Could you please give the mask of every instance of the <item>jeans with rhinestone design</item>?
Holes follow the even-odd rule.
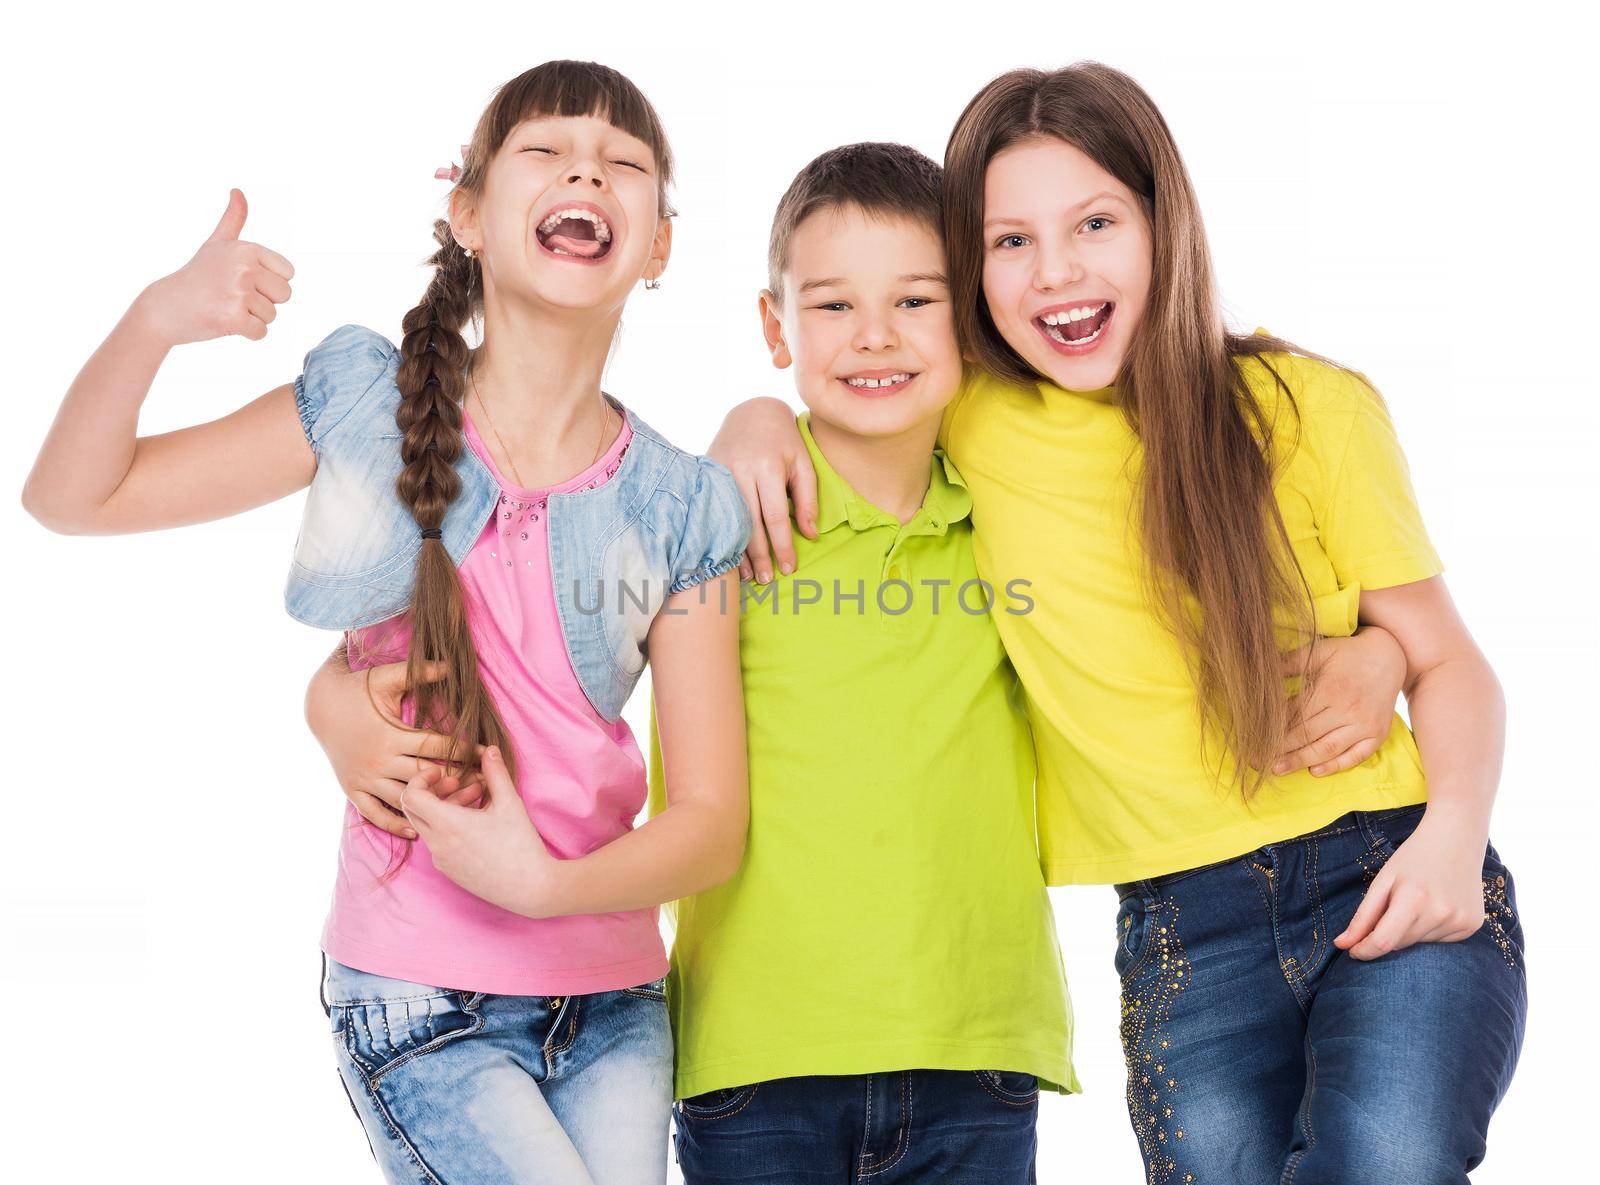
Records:
[[[665,1181],[672,1080],[672,1044],[662,981],[619,990],[564,997],[494,995],[406,982],[355,970],[324,956],[322,1003],[329,1017],[339,1074],[386,1182],[411,1185],[661,1185]]]
[[[1128,1072],[1127,1103],[1150,1185],[1324,1185],[1335,1182],[1461,1183],[1485,1155],[1489,1118],[1509,1086],[1524,1034],[1527,996],[1523,933],[1511,875],[1491,845],[1481,866],[1486,923],[1465,942],[1417,944],[1370,961],[1354,960],[1331,942],[1350,921],[1372,879],[1421,820],[1420,806],[1345,815],[1323,829],[1210,866],[1119,886],[1116,964],[1122,983],[1122,1037]]]

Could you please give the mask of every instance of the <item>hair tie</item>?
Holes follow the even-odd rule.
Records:
[[[463,171],[462,165],[453,163],[436,169],[434,175],[436,179],[442,179],[455,183],[459,181]],[[460,145],[460,153],[463,161],[468,153],[469,145]]]
[[[422,539],[442,539],[442,533],[441,528],[425,528],[420,531],[420,535]]]
[[[437,442],[431,439],[424,447],[424,451],[437,452],[438,448]]]

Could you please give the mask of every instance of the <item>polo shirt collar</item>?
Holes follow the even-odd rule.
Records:
[[[921,507],[905,525],[893,515],[879,508],[855,491],[829,463],[816,443],[810,429],[810,410],[797,416],[797,424],[817,477],[818,510],[816,526],[819,536],[846,521],[857,532],[884,525],[918,533],[943,534],[950,523],[963,519],[971,513],[972,499],[965,482],[943,449],[935,449],[930,460],[930,482]]]

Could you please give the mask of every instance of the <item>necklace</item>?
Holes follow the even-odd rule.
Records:
[[[515,465],[514,456],[495,426],[486,404],[476,385],[475,376],[475,366],[469,360],[468,371],[469,381],[483,411],[485,420],[505,457],[518,486],[524,489],[530,488],[525,485]],[[611,407],[602,395],[603,408],[600,432],[595,452],[587,469],[599,459],[606,436],[606,432],[611,416]]]

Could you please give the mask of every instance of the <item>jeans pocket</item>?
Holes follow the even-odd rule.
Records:
[[[1409,837],[1421,820],[1426,803],[1411,806],[1364,812],[1356,812],[1354,816],[1366,844],[1366,848],[1355,855],[1355,863],[1359,867],[1364,885],[1369,886],[1395,852]]]
[[[735,1114],[744,1109],[754,1097],[760,1084],[753,1083],[742,1086],[718,1089],[680,1100],[679,1105],[680,1112],[684,1117],[699,1121],[723,1119]]]
[[[333,1034],[370,1086],[403,1064],[480,1030],[485,1022],[479,1007],[485,993],[461,991],[397,980],[355,970],[328,959],[324,987],[325,1001]]]
[[[1039,1083],[1035,1075],[1020,1072],[1000,1070],[979,1070],[973,1072],[986,1093],[1011,1106],[1026,1106],[1036,1101],[1039,1094]]]
[[[451,992],[415,1000],[333,1005],[335,1033],[342,1033],[344,1048],[370,1084],[374,1085],[384,1076],[408,1062],[480,1030],[485,1022],[481,1012],[466,1009],[459,992]]]
[[[1121,982],[1125,984],[1136,974],[1143,963],[1143,957],[1147,947],[1146,937],[1149,912],[1149,903],[1138,892],[1121,899],[1116,919],[1117,947],[1114,959],[1114,966]]]

